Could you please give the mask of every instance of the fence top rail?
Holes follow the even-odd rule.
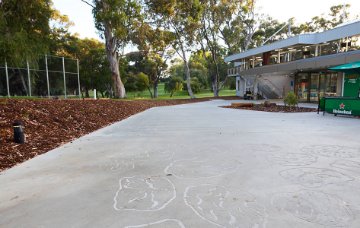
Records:
[[[53,58],[58,58],[63,59],[61,58],[68,59],[76,61],[79,59],[69,58],[71,57],[65,57],[53,55],[46,54],[46,56],[55,57]]]
[[[47,72],[52,73],[64,73],[63,71],[57,71],[51,70],[47,70]],[[7,67],[7,69],[12,69],[23,70],[27,70],[27,68],[21,68]],[[46,72],[46,70],[38,69],[31,69],[29,68],[30,71],[35,71]],[[64,72],[67,74],[78,74],[78,72],[66,72],[68,71]],[[1,69],[6,69],[6,67],[4,67],[0,66]]]

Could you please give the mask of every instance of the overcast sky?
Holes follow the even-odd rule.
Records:
[[[257,0],[258,12],[270,15],[272,17],[281,21],[287,21],[290,17],[295,17],[297,23],[303,22],[311,20],[311,18],[328,12],[331,6],[344,3],[351,4],[351,15],[354,16],[360,13],[360,0],[288,0]],[[99,38],[95,29],[92,15],[91,8],[79,0],[53,0],[55,8],[59,10],[63,14],[68,15],[71,21],[75,22],[75,26],[70,31],[74,33],[79,33],[82,38],[88,37],[93,38]]]

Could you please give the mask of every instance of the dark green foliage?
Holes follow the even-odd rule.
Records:
[[[147,75],[141,72],[137,74],[134,74],[130,73],[127,78],[127,80],[125,84],[126,90],[130,92],[137,91],[139,91],[140,92],[145,90],[148,89],[149,85],[149,79]]]
[[[111,74],[109,69],[109,65],[104,48],[104,44],[96,40],[92,39],[78,39],[75,44],[78,48],[78,52],[72,53],[80,59],[80,63],[81,83],[82,87],[85,92],[86,96],[88,96],[88,91],[95,89],[99,92],[104,96],[107,95],[108,97],[110,92],[111,86]]]
[[[183,78],[177,77],[169,77],[165,83],[165,88],[164,86],[165,92],[170,93],[170,97],[172,97],[175,92],[182,91],[184,87],[183,84],[184,83],[182,79]]]
[[[24,63],[27,59],[32,62],[37,61],[39,54],[43,55],[48,49],[50,29],[49,22],[53,12],[51,8],[51,0],[30,0],[25,2],[20,0],[4,0],[0,2],[0,61],[4,62],[5,58],[9,64],[18,66]]]
[[[198,78],[191,78],[191,80],[190,85],[192,90],[195,94],[200,92],[202,87],[201,83],[200,83]],[[183,86],[184,90],[187,90],[186,84],[184,81]]]

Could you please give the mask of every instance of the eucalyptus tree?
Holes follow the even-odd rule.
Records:
[[[219,26],[220,38],[225,44],[228,50],[228,55],[247,50],[251,46],[254,34],[258,27],[260,16],[255,12],[256,0],[244,0],[240,1],[236,0],[219,1],[218,12],[217,14],[222,24]]]
[[[105,48],[110,67],[112,78],[115,98],[122,98],[126,97],[126,93],[124,85],[121,79],[119,68],[119,51],[123,49],[132,42],[134,33],[142,22],[141,5],[138,0],[92,0],[92,2],[81,0],[92,7],[93,7],[93,13],[95,20],[95,25],[101,35],[101,37],[105,39]]]
[[[0,58],[2,61],[6,61],[14,65],[19,65],[23,64],[25,60],[31,61],[33,62],[37,60],[40,54],[44,54],[48,49],[50,29],[49,22],[53,12],[51,8],[52,3],[51,0],[35,0],[27,1],[26,5],[22,0],[4,0],[0,2]]]
[[[292,30],[294,34],[307,33],[320,32],[331,29],[339,25],[349,18],[350,14],[349,13],[350,5],[348,4],[344,4],[346,5],[335,5],[330,7],[330,13],[329,11],[327,15],[322,14],[318,16],[312,17],[311,21],[303,23],[297,26],[292,26]]]
[[[234,0],[229,0],[225,1],[221,0],[201,0],[203,9],[201,13],[201,25],[198,30],[197,35],[197,40],[201,46],[204,59],[210,60],[209,67],[209,71],[212,82],[212,88],[215,97],[219,96],[219,93],[225,83],[227,78],[222,69],[223,63],[223,58],[225,55],[236,51],[240,48],[245,49],[249,46],[252,36],[254,33],[254,0],[246,0],[242,1]],[[204,55],[210,52],[210,58]],[[226,45],[229,52],[227,53],[224,44]]]
[[[101,93],[102,97],[105,97],[105,92],[109,92],[108,88],[111,83],[110,73],[109,66],[106,56],[104,45],[103,43],[95,39],[76,39],[74,45],[76,45],[76,52],[72,54],[74,54],[76,58],[80,59],[80,66],[81,82],[82,88],[85,92],[86,97],[89,97],[89,89],[96,89],[96,91]]]
[[[259,25],[254,33],[252,37],[252,41],[250,45],[251,48],[261,46],[265,44],[266,41],[266,45],[267,44],[283,39],[288,38],[289,36],[288,26],[285,26],[289,23],[287,22],[279,22],[278,20],[274,19],[269,16],[268,16],[261,18],[259,21]]]
[[[184,62],[186,79],[187,90],[191,98],[195,98],[194,94],[191,88],[191,79],[189,61],[188,54],[194,50],[195,40],[195,34],[200,24],[200,17],[202,8],[200,0],[145,0],[148,12],[153,15],[154,23],[158,24],[166,30],[171,31],[173,34],[175,39],[172,43],[173,48]]]
[[[10,86],[9,94],[26,95],[30,95],[29,85],[34,78],[30,78],[27,84],[23,72],[20,68],[24,68],[27,63],[34,65],[37,63],[39,56],[47,52],[49,45],[49,38],[50,30],[49,21],[52,15],[51,2],[50,0],[35,0],[27,1],[26,4],[20,0],[2,0],[0,4],[0,64],[3,65],[6,63],[10,66],[15,67],[8,71],[9,72]],[[4,87],[0,89],[1,90],[5,91]],[[0,87],[2,86],[0,82]]]
[[[171,47],[172,42],[174,42],[174,34],[171,32],[163,29],[159,24],[155,23],[148,23],[144,22],[138,30],[134,37],[135,38],[134,42],[138,45],[138,48],[142,51],[139,51],[140,61],[135,61],[135,64],[139,71],[144,72],[149,78],[149,85],[151,85],[153,89],[153,92],[149,89],[150,94],[152,98],[158,98],[158,85],[160,80],[168,66],[167,61],[173,57],[173,50]],[[151,17],[147,19],[151,19]]]

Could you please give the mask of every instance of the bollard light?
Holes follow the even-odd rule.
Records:
[[[24,127],[24,123],[23,125],[22,121],[16,120],[16,122],[15,120],[13,124],[14,136],[14,142],[20,144],[24,144],[25,142]]]

